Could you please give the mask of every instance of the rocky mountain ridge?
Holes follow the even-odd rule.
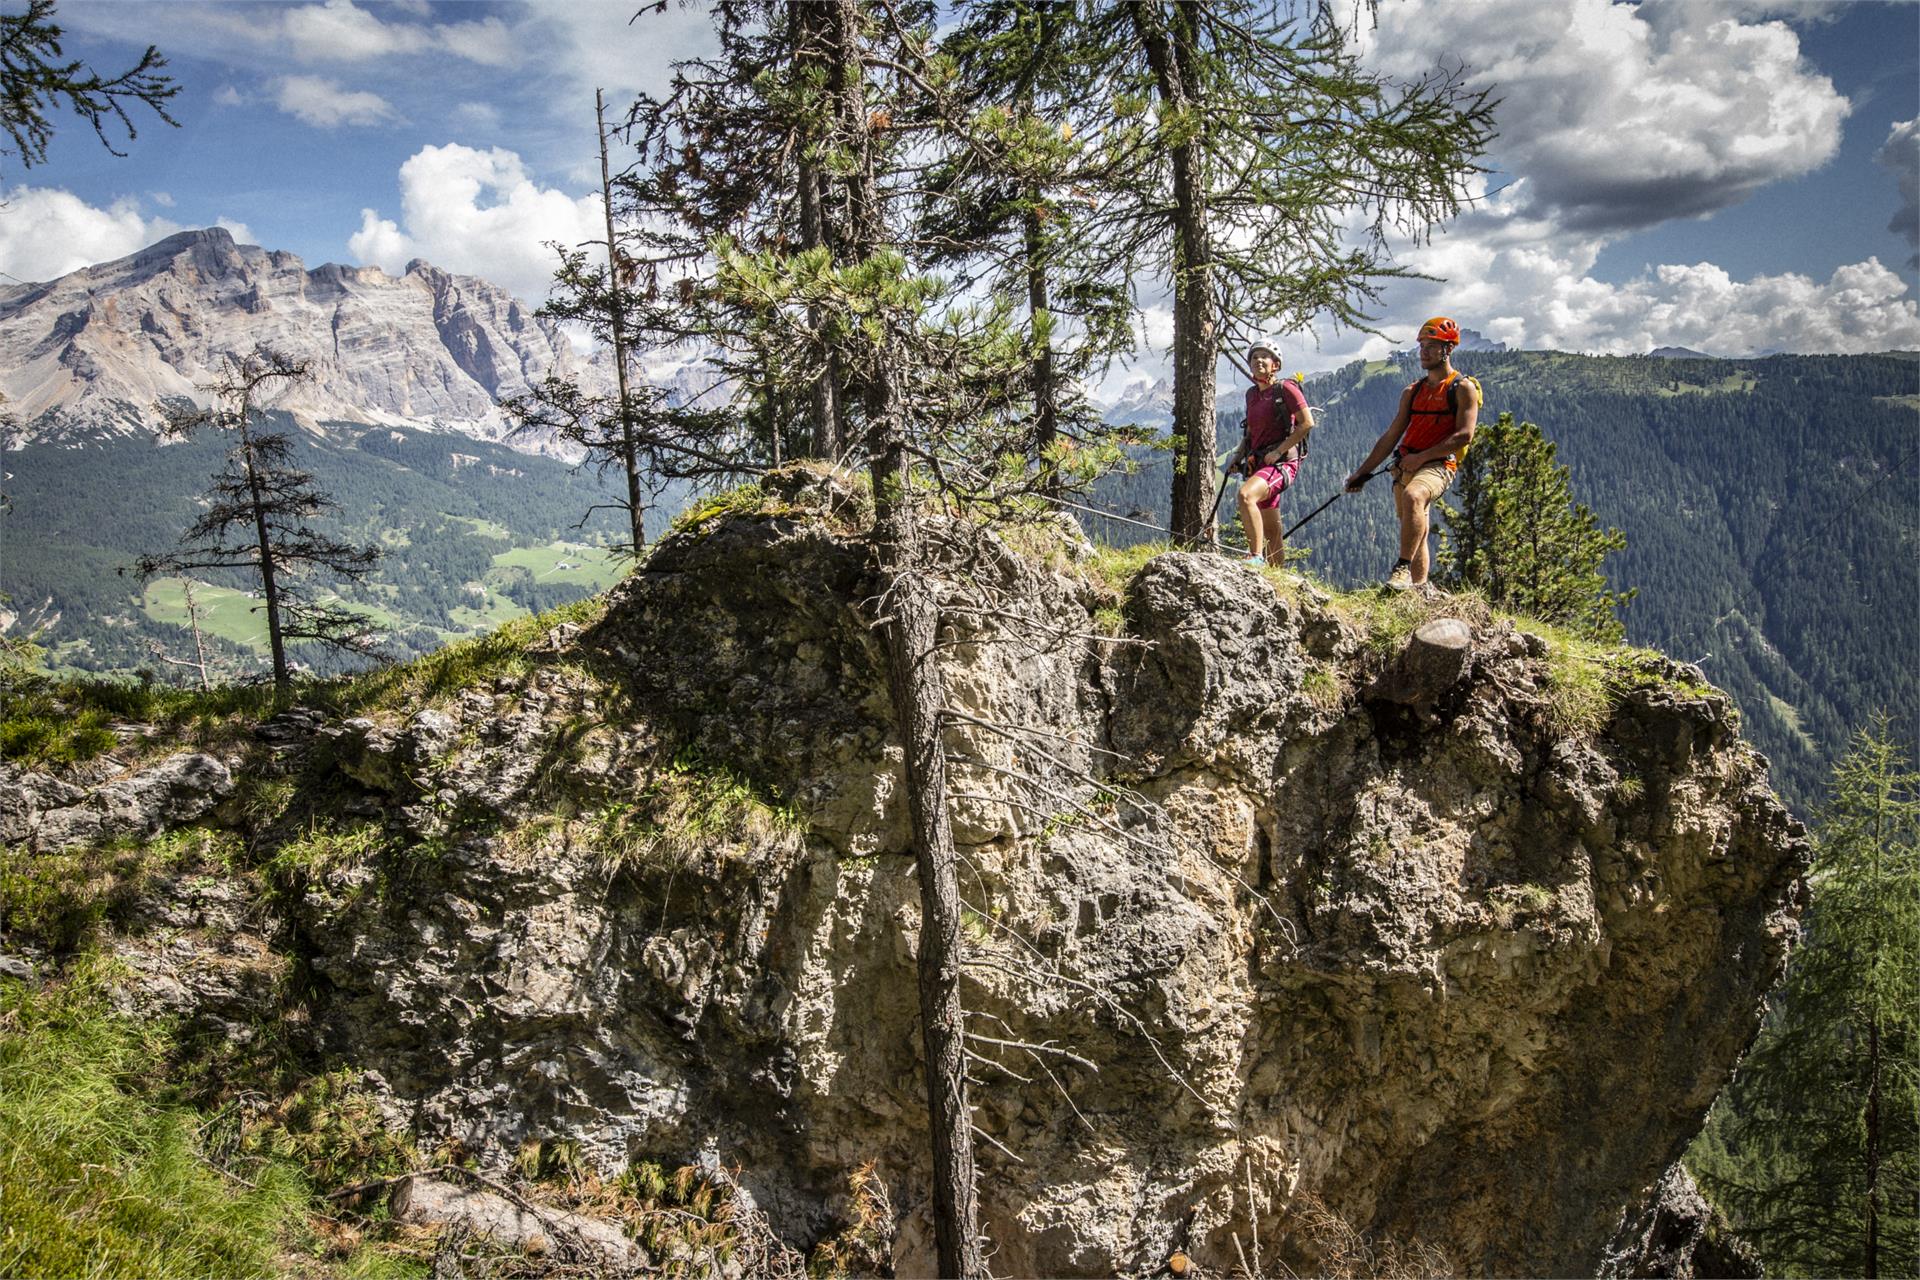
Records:
[[[376,268],[326,264],[310,270],[293,254],[237,244],[225,229],[210,228],[176,234],[126,257],[83,269],[50,282],[0,288],[0,393],[24,429],[21,441],[79,431],[145,432],[157,424],[154,401],[177,396],[207,402],[204,386],[224,374],[223,356],[246,353],[259,344],[312,362],[313,378],[289,389],[274,402],[310,424],[326,421],[435,427],[500,440],[509,426],[498,405],[553,371],[606,381],[557,328],[500,288],[475,277],[454,275],[415,259],[397,279]]]
[[[1155,1274],[1175,1252],[1224,1272],[1258,1239],[1270,1264],[1319,1266],[1331,1220],[1428,1268],[1458,1274],[1628,1274],[1657,1190],[1750,1037],[1795,930],[1805,835],[1766,788],[1765,762],[1740,741],[1730,704],[1692,669],[1643,653],[1571,654],[1462,600],[1351,602],[1205,554],[1160,554],[1113,593],[1071,533],[1026,554],[955,533],[975,554],[931,569],[949,593],[991,577],[1014,603],[1000,618],[955,609],[942,632],[958,842],[970,919],[966,999],[976,1033],[982,1206],[999,1273],[1066,1275]],[[899,1275],[928,1273],[930,1241],[913,970],[919,915],[857,488],[796,468],[672,535],[608,599],[604,614],[395,676],[387,700],[281,715],[226,763],[188,757],[84,788],[14,774],[0,837],[31,851],[195,820],[240,824],[273,880],[271,943],[306,975],[307,1002],[285,1026],[362,1071],[397,1123],[504,1166],[527,1140],[565,1141],[609,1171],[661,1152],[732,1168],[784,1239],[806,1245],[846,1221],[848,1173],[867,1164],[890,1190],[889,1249]],[[215,1027],[246,1022],[283,987],[246,988],[231,903],[175,907],[176,934],[201,940],[132,998]],[[242,806],[222,799],[233,775],[279,778]],[[117,944],[143,974],[161,943],[131,935]]]

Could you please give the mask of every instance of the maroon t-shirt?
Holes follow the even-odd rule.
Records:
[[[1264,390],[1257,385],[1247,388],[1245,421],[1251,448],[1256,455],[1277,445],[1296,429],[1300,413],[1308,407],[1305,396],[1298,384],[1290,379],[1277,379]],[[1300,451],[1297,445],[1276,461],[1297,460]]]

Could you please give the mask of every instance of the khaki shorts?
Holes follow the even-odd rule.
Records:
[[[1436,460],[1421,467],[1418,472],[1408,476],[1398,466],[1392,471],[1395,491],[1403,490],[1432,504],[1449,485],[1454,475],[1444,460]]]

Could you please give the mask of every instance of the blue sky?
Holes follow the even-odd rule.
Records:
[[[1405,247],[1403,261],[1447,281],[1394,286],[1380,315],[1387,339],[1349,331],[1283,336],[1289,367],[1327,368],[1358,354],[1377,355],[1435,310],[1516,346],[1630,353],[1669,343],[1732,355],[1760,350],[1859,351],[1920,346],[1913,218],[1920,166],[1920,3],[1739,0],[1384,0],[1364,40],[1377,67],[1410,76],[1441,62],[1464,62],[1504,100],[1485,199],[1429,245]],[[491,279],[537,301],[553,261],[544,241],[582,241],[598,233],[591,99],[598,85],[615,105],[663,82],[669,63],[707,47],[705,13],[676,6],[631,20],[632,4],[323,0],[265,4],[184,0],[62,0],[68,54],[115,71],[157,43],[182,86],[175,130],[136,114],[141,135],[111,157],[78,118],[65,119],[43,166],[0,155],[0,272],[35,280],[129,252],[178,228],[224,223],[252,241],[306,260],[374,263],[397,272],[411,256]],[[1142,325],[1150,342],[1168,337],[1168,313],[1149,296]],[[1153,377],[1165,360],[1149,349],[1133,374]]]

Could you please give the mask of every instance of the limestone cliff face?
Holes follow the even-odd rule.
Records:
[[[1456,610],[1472,639],[1456,678],[1413,699],[1395,690],[1393,647],[1326,598],[1213,556],[1163,555],[1128,585],[1122,635],[1103,636],[1093,614],[1109,601],[1074,568],[1070,541],[1046,561],[988,545],[942,571],[953,608],[943,639],[964,895],[972,908],[967,977],[985,1222],[997,1274],[1145,1275],[1177,1249],[1222,1271],[1256,1247],[1302,1272],[1319,1264],[1328,1217],[1459,1273],[1586,1274],[1622,1263],[1609,1247],[1676,1159],[1751,1033],[1792,935],[1805,837],[1767,789],[1764,761],[1738,739],[1729,703],[1690,670],[1642,656],[1613,660],[1611,700],[1583,729],[1554,712],[1566,657],[1469,607]],[[393,712],[280,730],[315,796],[387,833],[377,850],[304,868],[285,886],[286,944],[312,976],[318,1034],[380,1081],[414,1126],[502,1158],[526,1137],[569,1137],[609,1167],[646,1154],[726,1162],[788,1238],[803,1244],[833,1229],[850,1170],[871,1160],[892,1191],[902,1275],[931,1268],[913,961],[920,922],[864,543],[821,508],[855,500],[786,476],[761,512],[722,518],[664,541],[588,630],[552,633],[528,666]],[[1010,586],[1011,612],[971,612],[968,583]]]
[[[313,377],[273,403],[313,421],[328,420],[444,427],[498,440],[508,425],[497,403],[552,373],[582,373],[582,363],[559,330],[496,286],[415,261],[396,279],[375,268],[327,264],[309,271],[295,255],[237,244],[223,228],[179,233],[122,259],[83,269],[51,282],[0,289],[0,395],[29,431],[67,427],[150,430],[155,400],[180,396],[205,402],[203,387],[224,374],[223,357],[263,345],[312,363]]]

